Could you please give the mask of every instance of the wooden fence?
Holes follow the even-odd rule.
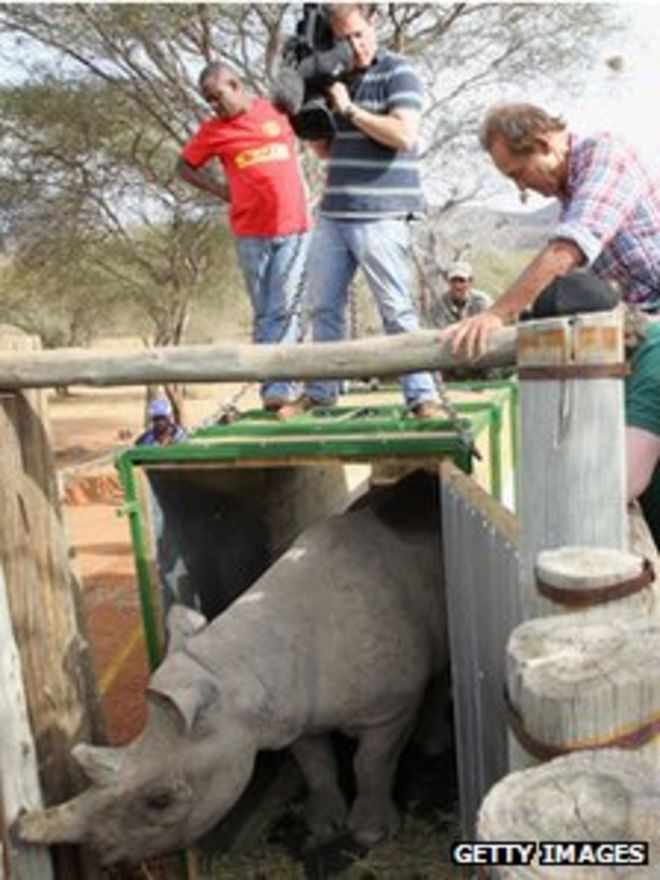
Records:
[[[622,382],[623,340],[618,317],[611,312],[525,323],[519,327],[517,342],[521,434],[516,515],[515,519],[458,473],[446,476],[443,486],[443,526],[450,629],[462,820],[465,835],[473,835],[478,803],[509,766],[510,711],[505,698],[507,643],[516,626],[534,617],[557,612],[557,607],[536,589],[536,563],[540,552],[567,545],[624,550],[628,544],[625,486]]]
[[[0,562],[6,594],[2,628],[8,640],[13,636],[19,654],[3,653],[3,680],[12,683],[12,703],[16,724],[12,729],[3,723],[0,773],[5,827],[15,818],[19,791],[38,799],[38,791],[28,778],[30,742],[25,742],[25,762],[12,760],[13,750],[21,747],[14,738],[19,734],[21,705],[26,705],[41,774],[40,781],[45,801],[51,804],[69,796],[83,783],[69,756],[70,747],[80,739],[100,735],[100,717],[89,648],[79,614],[79,589],[71,570],[58,500],[53,454],[50,445],[47,414],[42,393],[19,391],[0,394]],[[4,856],[13,877],[48,878],[47,857],[35,861],[18,848],[7,846]],[[96,877],[95,870],[80,852],[60,847],[52,853],[58,877]],[[0,340],[0,347],[33,356],[34,339],[17,335]],[[19,867],[27,860],[31,872],[20,874]]]
[[[504,707],[509,733],[508,775],[494,785],[481,804],[475,831],[482,842],[531,842],[529,864],[493,870],[490,877],[551,878],[570,869],[570,877],[657,876],[660,863],[660,835],[656,829],[660,806],[659,740],[660,722],[660,629],[657,550],[649,533],[626,509],[622,381],[623,343],[608,315],[549,321],[521,328],[518,343],[522,435],[519,511],[519,577],[520,619],[506,642]],[[620,845],[624,865],[628,846],[644,854],[649,867],[614,868],[610,850],[589,846],[598,840]],[[577,861],[580,851],[589,864]]]
[[[444,488],[445,534],[457,725],[467,747],[460,745],[460,774],[465,828],[472,828],[478,800],[505,769],[505,644],[512,626],[551,610],[535,588],[535,562],[540,550],[577,543],[621,549],[627,546],[623,452],[623,417],[620,370],[623,353],[621,319],[609,313],[528,323],[518,333],[517,359],[520,368],[522,437],[517,552],[515,523],[509,514],[484,501],[458,474],[447,475]],[[6,389],[0,408],[0,470],[0,535],[14,630],[21,654],[28,709],[35,729],[36,747],[48,800],[68,797],[77,782],[69,778],[68,747],[77,736],[88,735],[93,723],[88,709],[96,704],[77,671],[89,664],[75,611],[75,589],[66,560],[45,423],[22,389],[74,384],[102,385],[249,380],[395,374],[424,368],[443,369],[461,362],[431,330],[399,337],[325,344],[320,358],[318,345],[280,346],[205,346],[134,353],[28,352],[0,355],[0,388]],[[480,365],[508,364],[514,359],[515,329],[499,330]],[[92,876],[70,865],[56,874],[68,879]],[[72,656],[79,658],[72,665],[61,660]],[[43,693],[50,693],[48,705],[43,705]],[[45,734],[38,727],[46,719]],[[63,767],[59,776],[52,764]]]

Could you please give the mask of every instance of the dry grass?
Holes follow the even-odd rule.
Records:
[[[336,850],[332,859],[313,858],[303,852],[301,860],[295,860],[281,848],[265,844],[250,855],[227,855],[212,859],[199,878],[205,880],[319,880],[332,877],[338,880],[457,880],[466,876],[460,869],[449,863],[449,845],[460,836],[455,815],[438,812],[431,818],[419,819],[406,815],[401,831],[394,840],[383,842],[361,857]]]

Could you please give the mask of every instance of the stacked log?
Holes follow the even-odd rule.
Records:
[[[626,513],[622,375],[626,372],[615,313],[531,323],[519,333],[518,344],[522,431],[520,580],[519,587],[523,621],[513,630],[507,646],[505,707],[509,728],[509,775],[495,784],[481,804],[476,833],[483,842],[527,841],[535,857],[530,863],[497,867],[487,875],[494,878],[554,878],[657,877],[660,863],[658,741],[660,729],[660,614],[656,579],[657,553],[636,512],[630,522]],[[579,862],[579,849],[593,856],[598,843],[648,845],[649,867],[620,864],[614,870],[605,849],[591,861]],[[577,842],[562,864],[552,860],[552,843]],[[598,457],[604,424],[608,432],[607,459]]]
[[[520,850],[512,852],[530,864],[494,866],[486,876],[491,880],[604,880],[611,877],[650,880],[657,878],[660,861],[660,774],[657,767],[638,754],[619,749],[585,751],[557,758],[533,769],[511,773],[493,787],[482,803],[478,819],[479,836],[485,841],[504,841],[521,844]],[[497,861],[504,861],[504,854],[499,854]]]

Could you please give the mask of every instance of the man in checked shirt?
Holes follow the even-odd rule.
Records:
[[[645,168],[632,148],[608,132],[584,137],[569,131],[562,119],[526,102],[496,105],[487,114],[480,129],[480,141],[500,172],[513,181],[523,195],[528,189],[559,200],[562,206],[559,220],[547,243],[492,307],[441,332],[441,339],[452,339],[452,348],[471,357],[483,351],[492,330],[516,320],[555,279],[579,268],[588,268],[599,277],[618,286],[623,301],[650,316],[660,318],[660,178]],[[638,497],[651,481],[660,483],[660,377],[656,369],[643,371],[640,362],[626,388],[627,447],[629,499]],[[650,320],[645,340],[638,349],[633,362],[660,360],[660,324]]]

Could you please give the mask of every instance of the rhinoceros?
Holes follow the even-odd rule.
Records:
[[[291,746],[308,786],[307,820],[315,833],[326,836],[346,827],[359,843],[368,846],[397,830],[400,818],[392,797],[393,778],[400,753],[409,738],[427,685],[446,668],[447,650],[439,532],[438,487],[434,476],[419,470],[392,486],[373,491],[346,512],[311,526],[236,602],[209,624],[199,612],[175,605],[168,618],[169,650],[147,687],[148,721],[137,739],[124,748],[102,748],[79,744],[72,751],[92,785],[72,800],[45,810],[22,814],[14,830],[23,841],[43,844],[67,842],[86,844],[96,851],[103,864],[136,861],[190,844],[221,819],[238,799],[250,779],[257,752]],[[327,733],[336,729],[358,739],[353,765],[356,794],[349,811],[339,787]]]

